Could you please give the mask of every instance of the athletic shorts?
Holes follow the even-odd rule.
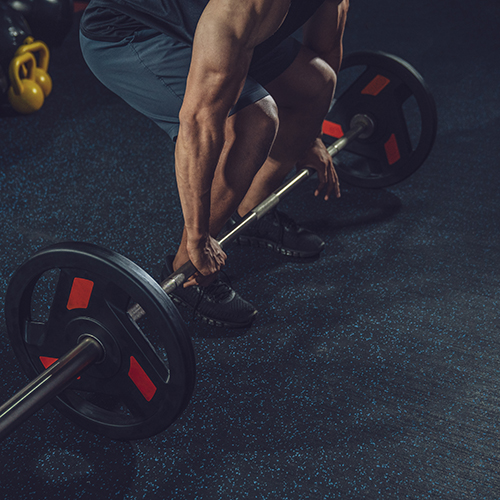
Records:
[[[137,110],[152,120],[174,140],[178,136],[179,122],[179,113],[185,93],[186,81],[190,65],[192,47],[154,29],[146,29],[117,42],[107,42],[92,40],[80,33],[80,42],[83,55],[90,69],[103,84]],[[291,64],[299,52],[301,44],[291,36],[262,57],[251,62],[249,72],[239,99],[231,111],[230,115],[270,94],[263,87],[284,72]]]

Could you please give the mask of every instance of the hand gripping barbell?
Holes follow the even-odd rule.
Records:
[[[191,399],[195,384],[195,355],[187,328],[168,295],[197,271],[189,261],[159,285],[144,271],[128,259],[114,252],[90,244],[74,242],[47,247],[28,259],[14,274],[8,287],[5,308],[7,328],[13,349],[25,372],[35,379],[0,407],[0,441],[48,402],[84,429],[118,440],[132,440],[150,437],[168,428],[183,412]],[[384,54],[366,53],[355,57],[368,67],[355,84],[361,96],[356,99],[351,95],[351,114],[343,94],[331,110],[324,125],[330,134],[342,136],[327,146],[333,158],[345,150],[360,151],[379,164],[376,171],[358,168],[352,176],[355,182],[366,184],[372,176],[377,183],[394,181],[395,177],[407,177],[410,163],[413,170],[424,155],[422,139],[412,151],[405,124],[401,133],[401,113],[392,112],[391,117],[383,117],[373,102],[390,89],[397,103],[419,91],[418,105],[421,110],[425,149],[437,131],[432,99],[420,76],[406,62]],[[248,214],[219,241],[222,247],[235,240],[240,232],[276,206],[282,198],[315,172],[307,168],[302,170]],[[370,65],[375,59],[379,68],[374,73]],[[394,171],[396,163],[404,174]],[[36,310],[48,308],[41,316]],[[336,112],[338,102],[342,113]],[[393,111],[399,105],[392,102]]]

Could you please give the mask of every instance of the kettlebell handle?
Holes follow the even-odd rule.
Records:
[[[9,77],[13,90],[16,95],[20,95],[23,91],[23,86],[22,81],[20,77],[21,66],[26,65],[28,73],[26,79],[34,81],[34,71],[36,67],[36,62],[35,58],[31,52],[27,52],[17,56],[11,61],[9,68]]]
[[[27,52],[35,53],[38,52],[39,54],[39,65],[37,65],[47,73],[48,70],[50,55],[48,47],[44,42],[40,41],[30,41],[33,39],[29,36],[25,41],[23,45],[19,46],[16,51],[15,56],[21,55]]]

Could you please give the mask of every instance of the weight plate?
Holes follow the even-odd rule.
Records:
[[[340,87],[344,76],[350,76],[353,81],[334,103],[323,124],[323,139],[327,147],[349,130],[352,118],[357,114],[368,115],[376,126],[370,138],[354,140],[335,157],[335,166],[340,179],[352,185],[367,188],[377,188],[388,187],[404,180],[416,171],[427,158],[433,146],[437,132],[437,114],[435,102],[426,84],[420,74],[407,62],[395,56],[380,52],[356,52],[345,57],[339,77]]]
[[[113,439],[128,440],[147,438],[165,430],[178,418],[188,405],[195,386],[195,359],[191,340],[183,320],[167,295],[147,273],[128,259],[112,251],[84,243],[55,244],[42,250],[26,261],[14,274],[8,288],[6,300],[6,322],[13,349],[27,375],[33,379],[52,363],[74,347],[82,335],[90,335],[98,339],[105,348],[105,359],[91,365],[64,391],[51,403],[62,413],[84,428]],[[137,303],[146,311],[146,315],[135,323],[127,312],[133,303]]]

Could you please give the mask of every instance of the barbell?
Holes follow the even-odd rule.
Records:
[[[14,352],[26,374],[34,380],[0,407],[0,441],[48,402],[75,423],[88,430],[115,440],[132,440],[148,438],[165,430],[176,421],[186,408],[194,392],[196,373],[195,353],[186,325],[168,295],[197,271],[189,261],[159,285],[143,270],[121,254],[87,243],[70,242],[52,245],[39,251],[17,269],[8,285],[5,307],[7,329]],[[388,54],[365,52],[346,57],[344,67],[363,65],[364,71],[333,105],[323,125],[324,139],[330,154],[336,159],[343,151],[356,158],[351,165],[336,161],[338,174],[348,182],[364,187],[379,187],[393,184],[411,175],[423,162],[431,150],[437,130],[436,110],[432,97],[422,78],[408,63]],[[236,239],[240,232],[263,216],[313,173],[313,169],[306,168],[301,170],[249,213],[218,242],[223,248]],[[420,113],[420,139],[411,138],[402,106],[410,97],[414,97]],[[383,115],[380,100],[388,108],[387,114]]]

